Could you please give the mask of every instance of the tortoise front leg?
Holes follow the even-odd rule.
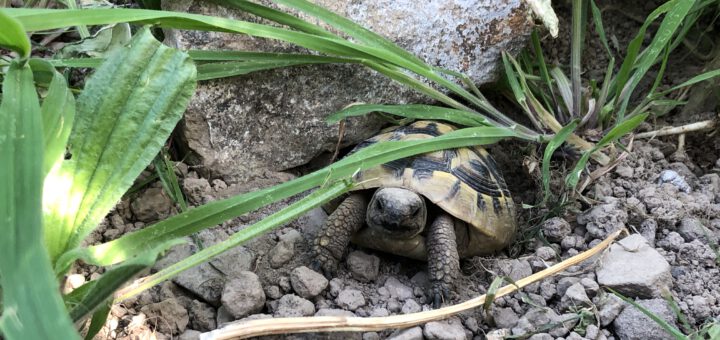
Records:
[[[365,223],[365,216],[368,202],[366,197],[361,194],[352,194],[341,203],[338,207],[327,219],[323,227],[318,233],[313,248],[315,259],[311,264],[311,268],[319,272],[321,271],[326,277],[331,278],[335,274],[338,265],[351,238]]]
[[[429,279],[431,284],[430,293],[433,303],[433,308],[439,308],[443,300],[449,300],[451,290],[459,272],[459,258],[454,227],[454,217],[444,213],[437,217],[428,230],[427,242]]]

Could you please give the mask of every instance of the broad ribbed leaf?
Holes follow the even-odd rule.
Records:
[[[29,56],[31,48],[29,40],[21,23],[15,19],[5,14],[3,10],[0,9],[0,27],[3,27],[0,31],[0,48],[6,48],[14,51],[21,55],[23,59]]]
[[[29,64],[34,72],[41,72],[51,75],[51,79],[46,96],[41,107],[43,125],[44,145],[45,145],[44,154],[43,174],[45,177],[54,165],[62,160],[65,154],[66,146],[73,123],[75,114],[75,99],[68,87],[64,77],[47,61],[39,59],[32,59]]]
[[[493,127],[477,127],[458,130],[438,137],[420,140],[406,141],[395,141],[373,144],[327,167],[297,179],[269,188],[209,203],[174,216],[140,230],[125,235],[118,239],[102,244],[86,248],[78,248],[58,261],[60,266],[68,265],[78,258],[82,258],[85,262],[97,265],[109,265],[129,259],[135,254],[156,244],[179,237],[183,237],[241,215],[281,199],[286,198],[324,184],[348,178],[357,171],[398,159],[421,153],[462,146],[490,144],[509,137],[517,137],[516,133],[510,129]]]
[[[0,282],[3,306],[0,328],[5,339],[77,339],[77,335],[63,305],[42,236],[42,223],[43,133],[40,107],[33,81],[33,75],[29,66],[21,66],[14,60],[6,73],[2,88],[3,100],[0,106],[0,182],[0,263]]]
[[[188,101],[194,90],[196,71],[194,65],[187,55],[162,45],[154,39],[146,28],[138,32],[128,48],[122,48],[110,55],[100,68],[88,79],[84,90],[78,99],[76,121],[69,140],[71,159],[64,161],[58,172],[52,172],[46,181],[46,194],[44,198],[46,241],[53,262],[63,253],[78,246],[122,196],[141,172],[154,158],[182,115]],[[67,267],[56,267],[56,271],[63,271]]]

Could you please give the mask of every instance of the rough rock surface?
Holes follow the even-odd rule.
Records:
[[[323,291],[328,285],[328,280],[322,275],[304,266],[293,269],[291,273],[290,278],[293,289],[298,295],[306,299],[315,297]]]
[[[152,322],[161,333],[178,335],[184,332],[189,322],[189,316],[187,310],[175,299],[171,298],[160,302],[144,306],[141,310]]]
[[[447,321],[436,321],[425,324],[423,331],[425,338],[429,340],[462,340],[466,339],[465,330],[461,322],[457,319],[452,319]]]
[[[308,300],[292,294],[289,294],[282,297],[279,301],[277,309],[274,315],[277,317],[289,317],[310,316],[315,313],[315,308],[312,302]]]
[[[643,298],[660,297],[663,291],[668,291],[672,285],[672,277],[670,273],[670,266],[662,255],[648,245],[646,240],[640,234],[634,234],[611,246],[609,251],[604,254],[597,272],[598,283],[616,290],[622,294],[631,297],[639,297]]]
[[[224,307],[237,319],[259,312],[260,312],[265,303],[266,297],[258,277],[254,272],[243,272],[230,279],[225,286],[222,293],[222,302]]]
[[[666,340],[674,339],[674,337],[663,330],[659,324],[651,319],[639,310],[633,306],[627,306],[624,310],[615,320],[613,324],[620,339],[627,340],[653,339]],[[676,327],[676,315],[670,308],[665,300],[661,299],[653,299],[651,300],[636,300],[637,303],[659,317]]]
[[[132,202],[131,209],[137,220],[145,222],[153,222],[168,217],[173,207],[173,204],[169,197],[165,194],[162,188],[152,187],[145,190]]]
[[[375,280],[378,274],[379,270],[380,259],[376,256],[367,254],[360,251],[355,251],[348,254],[347,261],[348,268],[354,278],[362,282],[369,282]]]
[[[305,164],[323,151],[332,151],[338,140],[338,126],[329,126],[324,122],[327,116],[352,103],[401,103],[426,101],[419,94],[359,65],[314,65],[259,72],[240,77],[202,82],[188,108],[181,129],[181,136],[196,155],[202,168],[233,182],[256,176],[267,169],[284,170]],[[316,2],[384,35],[431,64],[467,73],[477,82],[486,82],[496,77],[501,51],[518,52],[525,44],[533,26],[527,9],[520,0],[431,1],[427,2],[380,0],[346,2],[323,0]],[[270,52],[303,51],[286,44],[248,36],[188,31],[168,34],[177,46],[183,49],[209,49],[260,50]],[[162,1],[164,9],[248,20],[255,20],[244,14],[199,1]],[[384,122],[377,116],[347,119],[342,146],[352,145],[374,134]]]

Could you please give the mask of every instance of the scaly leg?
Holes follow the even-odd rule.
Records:
[[[459,273],[459,258],[454,227],[454,218],[447,214],[442,214],[436,218],[430,227],[427,238],[428,266],[429,277],[431,285],[430,292],[434,308],[439,308],[442,302],[450,299],[450,292]]]
[[[366,197],[361,194],[352,194],[341,203],[338,207],[327,219],[323,228],[319,231],[314,243],[313,250],[315,254],[315,258],[311,265],[312,269],[322,273],[329,278],[333,277],[337,269],[337,267],[351,238],[365,223],[365,216],[368,202]]]

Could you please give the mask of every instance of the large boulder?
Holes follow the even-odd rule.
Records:
[[[257,176],[267,169],[281,171],[302,165],[324,152],[333,150],[338,142],[339,127],[326,124],[325,117],[352,103],[389,103],[428,102],[426,98],[360,65],[314,65],[253,73],[245,76],[201,82],[188,108],[179,134],[197,158],[200,168],[233,182],[243,181]],[[316,2],[396,42],[433,65],[467,73],[475,81],[482,84],[495,78],[501,51],[517,52],[524,46],[533,25],[527,8],[521,0],[503,0],[447,1],[443,0],[417,1],[373,0],[347,1],[316,0]],[[308,52],[289,44],[246,36],[211,32],[177,31],[167,33],[168,42],[182,49],[213,49],[280,52]],[[163,1],[163,9],[267,23],[242,12],[226,9],[207,2],[185,0],[181,1]],[[375,134],[384,123],[379,117],[370,116],[347,119],[341,146],[353,145]]]

